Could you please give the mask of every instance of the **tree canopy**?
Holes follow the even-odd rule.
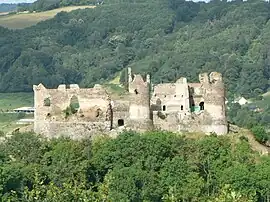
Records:
[[[260,202],[269,201],[270,193],[270,157],[260,157],[250,149],[248,142],[243,138],[232,140],[227,136],[207,136],[200,138],[188,138],[188,134],[184,136],[166,132],[151,132],[143,134],[138,134],[130,131],[122,133],[116,139],[104,138],[98,138],[92,142],[88,140],[78,141],[61,138],[48,141],[43,138],[33,134],[15,134],[0,145],[0,201],[71,201],[165,201],[169,202],[180,201],[186,202],[197,201],[207,201],[212,202],[221,201],[248,202],[255,201]]]
[[[101,83],[112,78],[126,67],[131,66],[135,72],[150,73],[153,79],[153,83],[174,81],[181,76],[185,76],[191,82],[197,81],[198,74],[202,72],[219,71],[224,75],[228,96],[241,95],[248,97],[253,97],[268,90],[270,73],[269,62],[269,38],[270,26],[269,19],[270,7],[268,2],[260,1],[234,1],[230,2],[222,1],[213,1],[209,3],[178,0],[165,0],[115,1],[111,0],[93,9],[78,10],[68,13],[63,12],[59,13],[52,19],[42,22],[35,26],[21,30],[11,30],[0,28],[0,92],[30,91],[32,85],[41,82],[50,87],[55,87],[61,83],[77,83],[84,87],[89,87],[96,83]]]

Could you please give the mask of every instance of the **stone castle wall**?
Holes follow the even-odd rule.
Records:
[[[141,75],[133,75],[130,68],[128,71],[129,87],[129,93],[125,99],[119,100],[112,100],[106,90],[99,85],[95,85],[95,88],[82,89],[77,85],[74,84],[69,86],[61,85],[56,89],[47,89],[42,84],[33,87],[35,95],[35,123],[34,128],[35,132],[43,134],[48,137],[68,136],[72,138],[94,137],[98,134],[110,133],[110,131],[123,127],[138,131],[143,131],[155,129],[167,130],[175,132],[179,131],[202,132],[209,133],[214,132],[218,134],[226,134],[228,131],[225,110],[225,93],[221,73],[213,72],[209,75],[204,73],[199,75],[199,83],[188,83],[186,78],[180,78],[174,83],[166,83],[158,84],[154,86],[151,98],[150,97],[150,75],[143,79]],[[67,116],[66,111],[75,96],[78,99],[79,107],[76,112]],[[49,106],[43,103],[47,98],[50,102]]]

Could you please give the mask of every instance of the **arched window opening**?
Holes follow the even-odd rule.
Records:
[[[162,108],[164,112],[165,110],[166,112],[166,106],[164,104]]]
[[[51,104],[50,98],[45,98],[44,101],[44,106],[49,107]]]
[[[80,106],[79,103],[78,97],[74,95],[73,95],[70,100],[70,106],[72,113],[76,113],[78,110]]]
[[[183,110],[183,105],[181,105],[181,110]]]
[[[124,126],[124,120],[123,119],[119,119],[118,122],[118,127],[123,126]]]
[[[200,105],[200,110],[204,110],[204,102],[200,102],[199,107]]]

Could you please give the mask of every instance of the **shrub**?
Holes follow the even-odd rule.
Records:
[[[261,143],[264,144],[270,139],[269,136],[269,132],[268,134],[263,126],[253,126],[251,130],[254,135],[256,140]]]

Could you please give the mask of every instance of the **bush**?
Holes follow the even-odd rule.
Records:
[[[268,134],[263,126],[254,126],[251,130],[254,135],[255,139],[259,142],[263,144],[265,144],[270,138],[269,132]]]

